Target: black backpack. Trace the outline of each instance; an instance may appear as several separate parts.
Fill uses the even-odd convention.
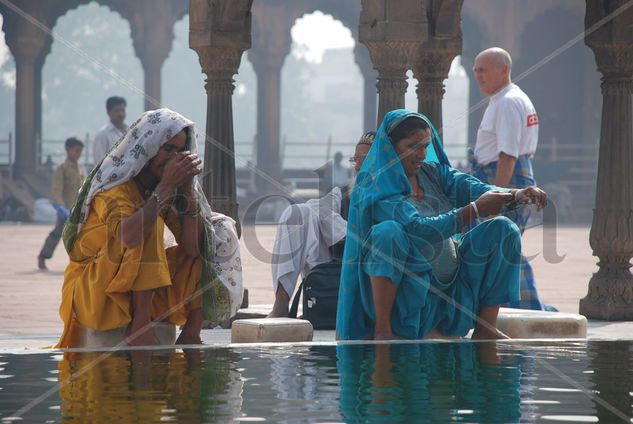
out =
[[[331,330],[335,329],[336,323],[336,316],[342,264],[338,259],[333,261],[317,265],[309,271],[301,283],[297,292],[294,297],[288,317],[297,318],[298,307],[301,294],[303,293],[303,319],[310,321],[314,329],[321,330]]]

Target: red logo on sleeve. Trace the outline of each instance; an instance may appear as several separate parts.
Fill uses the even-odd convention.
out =
[[[530,126],[538,125],[538,118],[537,114],[532,114],[527,116],[527,127],[532,127]]]

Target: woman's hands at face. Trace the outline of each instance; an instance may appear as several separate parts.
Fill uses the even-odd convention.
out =
[[[492,190],[485,193],[481,196],[475,202],[480,215],[482,218],[487,216],[499,214],[503,206],[512,201],[514,198],[513,194],[510,192],[496,190]]]
[[[162,174],[161,183],[171,188],[181,187],[184,191],[192,187],[194,176],[202,172],[202,160],[195,154],[186,151],[184,152],[179,152],[172,157],[166,164]]]

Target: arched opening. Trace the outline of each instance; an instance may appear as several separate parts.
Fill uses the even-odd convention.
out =
[[[354,146],[362,131],[363,125],[363,78],[355,61],[353,49],[355,44],[351,31],[340,21],[319,11],[298,18],[291,31],[293,41],[291,52],[286,59],[282,71],[282,87],[281,154],[284,169],[316,169],[332,158],[336,152],[341,152],[344,157],[352,156]]]
[[[10,155],[11,149],[9,140],[15,137],[15,96],[16,84],[15,61],[6,43],[4,32],[1,30],[3,22],[3,18],[0,14],[0,99],[4,99],[0,103],[0,165],[6,165],[10,163]]]
[[[69,12],[58,20],[55,30],[56,37],[42,71],[42,122],[43,128],[41,155],[42,163],[50,155],[53,163],[59,163],[65,157],[63,139],[75,135],[88,142],[80,161],[84,163],[92,163],[91,140],[94,134],[108,122],[105,106],[106,98],[115,95],[123,96],[127,102],[127,123],[133,121],[143,109],[143,75],[140,62],[135,55],[131,40],[129,23],[106,7],[92,2]],[[71,43],[74,47],[70,49],[65,42]]]

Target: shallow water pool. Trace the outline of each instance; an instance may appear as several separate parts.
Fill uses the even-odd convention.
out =
[[[174,422],[189,423],[262,422],[379,422],[436,423],[459,422],[602,422],[606,423],[631,422],[633,394],[633,342],[591,341],[489,344],[468,342],[397,344],[216,348],[152,351],[27,354],[0,356],[0,422],[85,423],[145,423]]]

